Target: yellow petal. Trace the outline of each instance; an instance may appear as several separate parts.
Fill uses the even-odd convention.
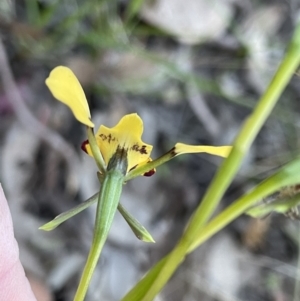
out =
[[[58,66],[52,70],[49,76],[46,80],[46,84],[55,98],[60,101],[67,105],[72,111],[76,119],[80,122],[90,127],[94,127],[91,117],[89,108],[84,92],[78,80],[74,74],[69,68],[62,66]]]
[[[226,157],[228,156],[232,148],[231,146],[221,146],[217,147],[211,146],[201,146],[189,145],[181,143],[177,143],[174,148],[174,156],[187,153],[202,153],[202,152],[217,156]]]
[[[143,131],[143,122],[140,117],[136,114],[130,114],[124,116],[115,127],[109,128],[101,125],[96,134],[96,140],[106,164],[107,165],[112,157],[116,152],[118,147],[127,151],[128,168],[127,171],[128,171],[140,164],[144,162],[148,162],[150,157],[151,152],[153,147],[150,145],[144,143],[141,139]],[[90,155],[92,155],[88,142],[84,142],[82,148]]]

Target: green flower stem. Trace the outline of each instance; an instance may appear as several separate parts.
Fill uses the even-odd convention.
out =
[[[284,187],[296,184],[300,182],[300,158],[297,158],[283,167],[277,172],[261,183],[251,191],[241,197],[219,214],[199,231],[196,238],[187,250],[187,254],[192,252],[203,243],[239,216],[245,212],[263,198],[279,190]],[[135,301],[142,300],[147,290],[147,288],[156,278],[165,264],[169,259],[171,255],[167,255],[156,264],[147,274],[131,291],[126,294],[122,301]],[[299,194],[293,197],[288,203],[293,206],[292,200],[295,202],[299,198]]]
[[[188,249],[188,253],[192,252],[196,248],[213,235],[222,229],[239,216],[246,212],[251,207],[264,198],[285,187],[299,183],[300,183],[300,159],[299,157],[284,166],[277,172],[262,182],[251,191],[241,197],[223,211],[200,230],[195,239]],[[285,205],[278,202],[277,206],[275,207],[277,212],[285,212],[283,209],[287,210],[289,206],[299,203],[299,194],[298,194],[288,199]]]
[[[274,107],[277,101],[299,64],[300,58],[300,25],[298,25],[287,52],[274,77],[255,109],[244,125],[234,142],[233,149],[218,171],[207,191],[200,205],[195,212],[189,223],[185,232],[177,245],[169,255],[165,262],[161,265],[156,277],[154,277],[147,284],[147,291],[138,300],[148,301],[152,300],[165,285],[184,258],[190,247],[194,242],[199,232],[211,216],[234,177],[239,168],[244,157],[248,151],[253,141]]]
[[[96,266],[101,253],[103,247],[108,235],[119,201],[121,194],[124,178],[124,176],[120,170],[116,169],[110,169],[105,175],[105,177],[101,187],[97,208],[95,225],[94,230],[93,241],[83,273],[75,296],[74,301],[83,301],[85,297],[93,273]]]
[[[102,155],[96,141],[93,130],[91,127],[87,127],[87,132],[88,138],[92,153],[98,167],[102,174],[104,174],[106,170],[106,165]]]

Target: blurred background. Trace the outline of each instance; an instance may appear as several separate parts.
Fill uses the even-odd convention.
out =
[[[0,54],[0,178],[11,209],[22,261],[39,301],[69,301],[73,298],[91,243],[95,210],[94,205],[51,232],[39,231],[38,227],[88,198],[99,189],[94,161],[79,149],[86,137],[85,129],[74,118],[68,108],[53,99],[44,82],[51,69],[58,65],[65,65],[71,68],[78,77],[86,93],[96,128],[100,125],[114,126],[125,113],[137,112],[144,121],[144,142],[154,145],[152,157],[156,158],[179,142],[192,144],[221,145],[230,144],[266,87],[282,58],[300,13],[300,4],[298,0],[283,1],[279,0],[257,1],[251,0],[106,0],[0,0],[0,36],[7,55]],[[294,288],[297,281],[298,223],[276,214],[261,220],[255,220],[243,215],[189,256],[157,299],[164,301],[194,300],[211,301],[294,301]],[[157,244],[149,244],[138,241],[118,212],[88,293],[87,300],[119,300],[147,270],[173,247],[213,177],[221,159],[203,154],[182,156],[157,169],[156,174],[150,178],[136,178],[124,187],[121,202],[153,235]],[[237,177],[221,203],[220,210],[272,173],[280,166],[298,154],[300,143],[300,77],[295,75],[244,161]],[[14,78],[12,82],[4,65],[7,61]],[[12,97],[4,90],[8,87]]]

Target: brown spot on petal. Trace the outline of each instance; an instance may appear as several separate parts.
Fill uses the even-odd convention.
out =
[[[138,152],[140,152],[142,154],[147,154],[146,145],[142,145],[141,147],[137,144],[136,144],[132,146],[131,149],[132,150]]]
[[[103,141],[107,140],[107,136],[103,134],[100,134],[99,136]]]
[[[149,171],[144,173],[143,176],[149,177],[153,175],[154,173],[155,175],[156,170],[154,169],[156,168],[152,169]]]
[[[87,153],[86,145],[89,144],[88,140],[86,140],[82,142],[81,147],[82,150]]]
[[[104,134],[100,134],[99,137],[103,140],[101,141],[106,141],[106,139],[109,144],[112,142],[116,141],[116,138],[111,135],[112,134],[106,135]]]

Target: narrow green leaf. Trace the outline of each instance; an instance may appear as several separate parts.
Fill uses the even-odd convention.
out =
[[[146,292],[148,288],[153,282],[157,276],[164,265],[167,259],[167,256],[166,256],[162,259],[152,267],[150,271],[135,285],[133,289],[132,289],[123,297],[121,301],[137,301],[142,300],[142,299]]]
[[[136,219],[119,203],[118,208],[119,211],[122,215],[138,239],[143,241],[146,242],[150,242],[155,243],[155,242],[151,235],[140,222]]]
[[[97,202],[99,194],[98,192],[91,197],[87,200],[75,207],[57,216],[51,221],[38,228],[41,230],[47,231],[51,231],[58,227],[61,224],[67,220],[81,212],[93,204]],[[145,242],[150,242],[154,243],[155,242],[151,235],[146,228],[141,225],[139,221],[132,216],[119,202],[118,209],[121,214],[128,224],[137,238]]]
[[[197,236],[194,241],[188,249],[188,253],[192,252],[196,248],[206,240],[213,235],[226,226],[235,219],[242,214],[247,212],[247,210],[260,201],[264,198],[287,186],[294,185],[300,183],[300,156],[290,162],[284,166],[274,174],[262,182],[249,192],[241,197],[223,211],[203,228],[199,231]]]
[[[54,229],[67,220],[72,217],[84,210],[93,204],[97,202],[99,193],[96,193],[87,200],[75,207],[57,216],[51,221],[47,223],[40,227],[39,226],[39,230],[50,231]]]
[[[230,223],[239,216],[247,211],[252,206],[262,199],[284,187],[300,183],[300,158],[297,158],[292,161],[283,167],[273,175],[262,182],[249,192],[241,197],[223,211],[213,219],[199,231],[197,236],[188,250],[188,254],[192,252],[204,242]],[[153,283],[161,271],[164,265],[171,255],[167,255],[151,268],[145,276],[123,297],[122,301],[139,301],[143,299],[149,288]]]

